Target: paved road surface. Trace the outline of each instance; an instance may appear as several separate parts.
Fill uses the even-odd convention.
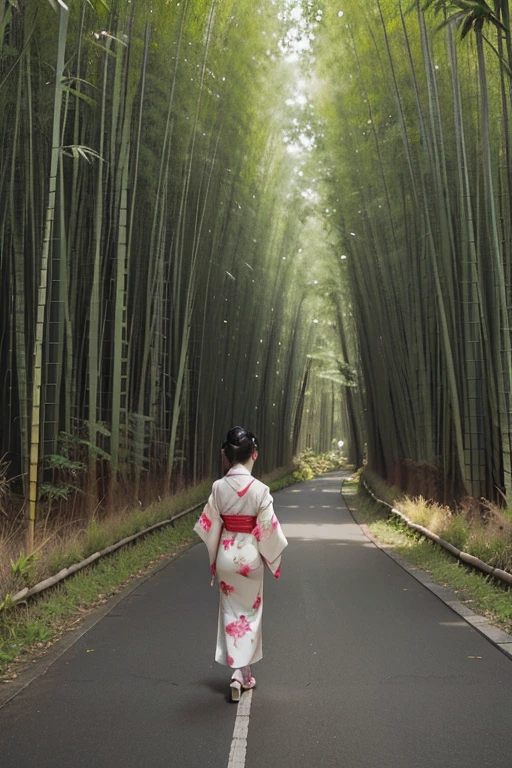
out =
[[[339,498],[340,474],[332,474],[275,494],[276,509],[291,543],[284,555],[282,580],[271,580],[267,573],[264,625],[264,659],[253,668],[259,684],[252,698],[246,768],[464,768],[468,766],[512,768],[512,661],[365,538]],[[215,644],[217,602],[209,583],[206,549],[199,545],[143,583],[79,640],[42,675],[0,711],[0,768],[201,768],[227,768],[237,707],[226,702],[226,670],[212,662]]]

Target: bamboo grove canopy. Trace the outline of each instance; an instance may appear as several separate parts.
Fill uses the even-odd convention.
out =
[[[114,494],[121,481],[138,499],[145,486],[160,490],[179,479],[191,483],[216,471],[218,446],[226,426],[243,421],[261,436],[266,470],[287,463],[298,446],[327,450],[342,436],[356,465],[366,458],[371,468],[407,490],[450,500],[466,494],[496,498],[510,489],[512,169],[510,138],[512,62],[509,4],[503,0],[430,0],[402,5],[398,0],[260,0],[69,0],[2,0],[0,7],[0,139],[0,359],[4,397],[0,400],[1,454],[23,481],[33,509],[39,496],[56,491],[51,482],[64,466],[68,488],[85,484],[92,499]]]
[[[289,77],[281,48],[284,16],[271,1],[256,8],[251,0],[69,0],[0,0],[0,138],[2,149],[0,173],[0,367],[3,384],[0,404],[1,456],[23,481],[34,518],[37,499],[86,487],[94,501],[131,484],[137,499],[148,477],[155,493],[177,478],[191,483],[218,471],[221,437],[233,423],[244,423],[258,434],[263,445],[263,470],[288,464],[297,445],[310,363],[305,354],[314,334],[308,303],[307,253],[298,246],[306,215],[294,163],[282,135],[296,129],[286,104]]]
[[[452,499],[465,495],[498,499],[511,488],[511,375],[512,163],[510,131],[512,48],[508,0],[431,0],[417,3],[380,0],[332,2],[321,3],[322,13],[309,13],[315,34],[316,104],[321,115],[329,223],[334,246],[332,258],[339,284],[351,283],[352,328],[345,333],[355,341],[364,382],[369,465],[386,478],[412,492]]]

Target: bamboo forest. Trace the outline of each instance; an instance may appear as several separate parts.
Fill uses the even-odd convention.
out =
[[[0,373],[0,520],[8,530],[32,528],[31,547],[39,522],[67,506],[89,511],[117,503],[137,506],[219,475],[221,440],[234,423],[255,431],[262,443],[260,472],[288,466],[301,451],[342,452],[355,469],[364,465],[401,490],[452,504],[468,496],[504,505],[512,489],[512,206],[512,38],[509,2],[501,0],[115,0],[0,0]]]

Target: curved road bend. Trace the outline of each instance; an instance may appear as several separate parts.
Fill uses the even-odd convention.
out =
[[[365,538],[339,498],[340,472],[275,493],[276,509],[290,542],[283,560],[283,575],[279,583],[267,577],[263,660],[254,668],[259,684],[252,698],[246,768],[464,768],[468,766],[508,768],[512,765],[512,661]],[[199,545],[145,581],[73,645],[46,672],[0,710],[0,764],[2,768],[154,768],[227,768],[237,707],[226,703],[226,670],[213,663],[217,604],[215,592],[209,588],[206,549]]]

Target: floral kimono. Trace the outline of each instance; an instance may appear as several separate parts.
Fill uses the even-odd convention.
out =
[[[220,599],[216,656],[216,662],[238,669],[262,659],[262,625],[264,564],[279,579],[281,555],[288,543],[273,510],[273,500],[268,487],[253,477],[243,465],[237,464],[229,470],[225,477],[213,484],[212,492],[195,529],[208,548],[212,577],[217,574],[220,590]]]

